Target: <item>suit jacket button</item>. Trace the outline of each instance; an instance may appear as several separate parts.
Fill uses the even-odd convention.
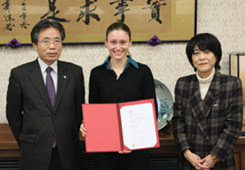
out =
[[[52,137],[53,135],[53,133],[52,133],[48,136]]]

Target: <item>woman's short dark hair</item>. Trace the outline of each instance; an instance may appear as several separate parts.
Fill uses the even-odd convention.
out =
[[[49,28],[57,28],[55,29],[59,30],[61,37],[62,42],[65,38],[65,31],[63,25],[55,21],[50,21],[47,19],[43,19],[45,20],[40,20],[33,28],[31,32],[31,39],[32,43],[38,44],[39,34],[41,30]]]
[[[221,45],[218,39],[213,35],[209,33],[200,33],[191,38],[188,42],[186,48],[186,52],[188,59],[190,63],[193,67],[196,72],[196,69],[193,64],[192,59],[192,55],[194,51],[194,47],[196,46],[202,51],[208,50],[214,53],[214,54],[217,59],[215,66],[216,69],[220,69],[221,68],[219,64],[221,59],[222,54],[222,50]]]
[[[128,35],[129,36],[129,40],[131,40],[131,33],[130,29],[125,23],[121,22],[117,22],[113,23],[107,28],[106,33],[106,39],[107,41],[108,34],[114,30],[121,30],[125,31]]]

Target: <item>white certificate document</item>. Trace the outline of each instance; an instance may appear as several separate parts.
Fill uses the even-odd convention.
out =
[[[157,144],[156,127],[154,121],[154,116],[152,103],[142,103],[144,104],[140,104],[125,106],[121,107],[120,112],[122,128],[123,138],[124,145],[130,149],[139,149],[151,147],[155,146]]]

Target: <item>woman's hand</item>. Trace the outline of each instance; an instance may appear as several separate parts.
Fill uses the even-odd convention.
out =
[[[128,154],[132,152],[133,151],[129,151],[123,150],[122,151],[118,151],[119,154]]]
[[[207,166],[209,169],[213,168],[215,165],[215,163],[213,159],[211,154],[208,155],[204,158],[202,159],[203,165]]]
[[[188,148],[185,152],[184,150],[184,156],[193,166],[193,168],[194,166],[196,170],[205,170],[210,169],[206,166],[208,165],[203,165],[204,161],[205,160],[201,160],[201,158],[197,155],[194,153],[192,153]]]
[[[86,130],[87,131],[84,126],[84,124],[83,122],[80,126],[80,133],[81,131],[83,138],[86,134]]]

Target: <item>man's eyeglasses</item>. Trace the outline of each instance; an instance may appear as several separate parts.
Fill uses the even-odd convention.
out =
[[[41,43],[46,46],[50,46],[52,44],[56,46],[61,45],[62,41],[58,39],[54,39],[56,40],[51,41],[53,40],[46,40],[38,41]]]

